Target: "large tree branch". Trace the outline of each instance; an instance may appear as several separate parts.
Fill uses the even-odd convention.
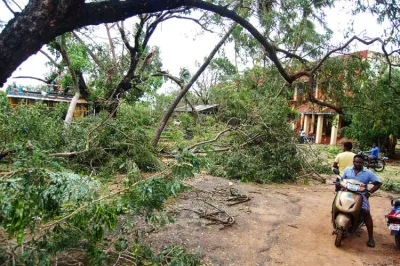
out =
[[[170,73],[164,72],[158,72],[158,73],[151,75],[154,76],[163,76],[168,78],[175,82],[181,89],[184,87],[184,84],[182,80],[177,77],[174,76],[169,74]]]
[[[125,46],[130,52],[131,53],[135,53],[135,47],[131,46],[125,32],[124,24],[122,22],[121,25],[117,24],[117,26],[121,36],[121,38]],[[142,21],[141,24],[143,23]],[[137,36],[138,32],[136,35]]]
[[[237,128],[230,127],[226,129],[221,132],[218,133],[214,139],[204,141],[194,144],[187,149],[191,149],[190,150],[198,146],[211,143],[216,141],[222,136],[226,133],[230,131],[234,130]]]
[[[135,46],[130,45],[129,41],[126,35],[123,23],[121,25],[117,24],[119,30],[123,41],[130,54],[130,64],[128,70],[122,79],[117,86],[117,87],[111,96],[111,99],[115,99],[119,95],[132,88],[132,84],[131,83],[135,76],[135,73],[139,62],[140,56],[141,51],[145,49],[144,43],[140,43],[144,25],[150,16],[146,15],[144,16],[140,16],[140,22],[134,36],[134,40]],[[112,106],[110,107],[114,109],[116,107]]]

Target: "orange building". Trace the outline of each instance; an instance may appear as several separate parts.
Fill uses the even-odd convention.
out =
[[[343,115],[339,115],[336,111],[330,108],[312,103],[306,101],[305,92],[306,94],[307,79],[300,79],[294,86],[293,97],[290,101],[290,106],[300,114],[300,118],[296,121],[292,121],[292,126],[296,133],[298,133],[303,129],[307,137],[314,136],[314,142],[318,144],[328,144],[335,145],[340,143],[342,138],[340,134],[340,129],[346,125]],[[366,50],[355,53],[351,56],[358,56],[363,60],[368,60],[372,65],[377,62],[385,62],[385,58],[383,54]],[[319,82],[317,81],[313,89],[313,95],[314,99],[327,100],[321,91],[324,86],[328,86],[328,88],[324,88],[324,92],[329,89],[329,82]],[[350,56],[345,54],[342,58]]]
[[[24,104],[31,105],[39,102],[47,105],[50,110],[55,107],[56,104],[61,102],[70,103],[73,97],[72,95],[61,95],[55,92],[54,93],[36,92],[23,91],[22,89],[10,88],[7,93],[7,98],[9,103],[13,108],[20,104]],[[74,113],[74,117],[81,117],[85,116],[89,113],[90,109],[90,104],[84,99],[79,99]]]

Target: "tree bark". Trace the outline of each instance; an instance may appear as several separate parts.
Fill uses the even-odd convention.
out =
[[[178,95],[168,108],[163,117],[160,121],[158,127],[155,132],[153,139],[153,146],[156,147],[159,141],[161,135],[168,121],[176,107],[187,92],[195,82],[198,78],[204,71],[210,63],[213,58],[220,48],[225,42],[233,31],[237,24],[238,23],[234,23],[228,31],[214,48],[201,66],[185,87],[181,89]]]
[[[80,97],[79,84],[79,78],[75,70],[72,66],[70,59],[66,50],[65,43],[65,36],[64,34],[61,38],[60,44],[59,45],[56,41],[56,49],[58,49],[62,55],[62,57],[69,70],[70,70],[73,82],[73,87],[75,91],[75,94],[70,103],[64,123],[65,127],[67,127],[71,124],[76,107],[78,101]],[[79,71],[81,78],[83,78],[83,75]]]
[[[79,90],[76,90],[75,94],[70,103],[69,106],[66,117],[64,121],[64,125],[67,127],[71,124],[73,117],[74,111],[75,113],[76,106],[80,97],[80,95]]]

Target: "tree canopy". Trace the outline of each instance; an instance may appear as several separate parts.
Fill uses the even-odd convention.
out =
[[[162,1],[155,0],[137,1],[98,1],[68,0],[42,1],[30,0],[21,12],[14,12],[14,18],[8,21],[0,35],[0,61],[8,63],[0,65],[0,84],[4,82],[18,66],[31,55],[35,53],[45,44],[49,43],[56,37],[62,34],[84,26],[119,21],[137,15],[175,9],[181,7],[195,8],[211,12],[230,19],[236,22],[249,32],[262,46],[266,56],[275,66],[284,79],[290,83],[302,76],[312,77],[325,59],[333,53],[344,49],[352,42],[357,40],[367,44],[381,42],[383,48],[390,41],[396,41],[396,31],[392,31],[391,38],[383,40],[379,38],[364,40],[356,36],[349,39],[344,45],[328,51],[320,50],[317,63],[305,66],[301,71],[292,72],[286,70],[281,57],[296,60],[304,64],[308,61],[307,54],[302,54],[302,51],[318,48],[320,41],[310,39],[309,32],[313,30],[312,19],[323,21],[323,15],[317,13],[322,9],[333,5],[335,1],[300,1],[296,0],[286,1],[280,3],[272,1],[241,1],[241,9],[257,10],[263,27],[262,33],[240,13],[232,10],[233,3],[222,1],[215,3],[208,1],[192,0]],[[365,7],[359,3],[357,11],[371,11],[379,14],[382,21],[385,17],[390,18],[394,29],[398,28],[396,17],[399,6],[383,0],[371,7]],[[273,35],[274,29],[278,29],[281,33],[287,31],[303,37],[295,39],[291,38],[294,34]],[[382,5],[390,8],[390,12],[382,13]],[[286,41],[285,47],[280,45],[280,41]],[[277,15],[282,19],[276,20]],[[299,11],[301,16],[296,15]]]

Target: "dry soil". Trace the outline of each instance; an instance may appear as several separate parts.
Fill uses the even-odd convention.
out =
[[[395,195],[382,191],[377,191],[370,199],[374,224],[376,248],[366,247],[367,233],[365,226],[356,234],[347,236],[339,249],[334,244],[335,237],[332,233],[331,206],[334,195],[332,184],[270,185],[248,184],[206,175],[198,175],[188,182],[194,189],[167,203],[167,209],[176,215],[176,222],[168,225],[147,235],[145,240],[157,250],[165,245],[179,244],[187,247],[189,252],[200,252],[203,262],[207,265],[343,265],[400,265],[400,252],[386,224],[385,215],[390,207],[390,197]],[[239,194],[248,196],[251,200],[233,205],[237,201],[228,201]],[[219,221],[230,223],[229,217],[234,217],[234,223],[230,225],[222,225]],[[216,218],[215,221],[199,217],[203,215]]]

